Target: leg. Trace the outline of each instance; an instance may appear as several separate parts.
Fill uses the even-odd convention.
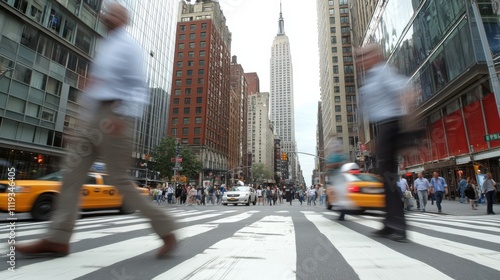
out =
[[[442,212],[441,203],[443,199],[444,193],[442,191],[438,191],[433,195],[435,195],[436,203],[438,210],[438,212]]]
[[[379,166],[379,171],[384,179],[386,210],[386,217],[384,223],[384,228],[385,230],[398,235],[402,238],[406,238],[406,225],[404,211],[401,206],[401,192],[397,185],[398,176],[397,173],[396,149],[399,131],[399,121],[393,120],[379,125],[379,134],[377,144],[377,154]]]

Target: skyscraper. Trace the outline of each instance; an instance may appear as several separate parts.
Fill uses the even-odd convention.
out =
[[[289,176],[281,179],[291,179],[294,183],[297,178],[297,163],[295,135],[294,108],[293,81],[292,59],[291,56],[289,39],[285,33],[284,26],[284,20],[280,9],[279,26],[278,32],[273,41],[271,54],[270,67],[270,89],[271,119],[275,129],[275,133],[279,135],[282,147],[281,152],[288,153],[289,165]]]
[[[230,122],[230,58],[231,36],[219,3],[215,1],[205,0],[191,4],[184,1],[180,3],[177,27],[176,43],[173,76],[173,87],[168,118],[169,119],[167,135],[178,138],[183,147],[192,151],[203,164],[203,177],[207,179],[216,179],[226,173],[228,169],[229,138]]]

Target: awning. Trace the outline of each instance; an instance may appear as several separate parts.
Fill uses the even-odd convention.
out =
[[[480,160],[487,159],[491,158],[500,157],[500,149],[495,149],[497,150],[492,150],[484,152],[479,153],[475,155],[474,156],[474,160]]]
[[[406,170],[408,172],[416,173],[424,171],[424,166],[422,165],[419,166],[407,167]]]
[[[471,157],[468,155],[466,156],[461,156],[456,158],[456,163],[457,165],[469,163],[471,161]]]

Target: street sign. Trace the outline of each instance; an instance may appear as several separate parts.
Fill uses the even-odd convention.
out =
[[[496,133],[494,134],[485,135],[484,137],[485,141],[487,141],[500,140],[500,133]]]
[[[176,162],[176,158],[171,158],[171,162],[175,163]],[[177,162],[180,163],[182,162],[182,158],[177,158]]]

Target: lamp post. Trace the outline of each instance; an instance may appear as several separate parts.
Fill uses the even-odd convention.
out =
[[[14,72],[14,69],[10,68],[7,68],[7,69],[0,71],[0,79],[1,79],[9,72]]]

